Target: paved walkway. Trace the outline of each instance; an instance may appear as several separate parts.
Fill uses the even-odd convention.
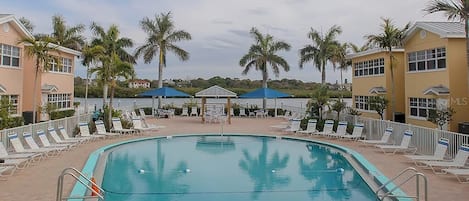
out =
[[[82,145],[72,151],[66,152],[58,157],[48,159],[35,164],[23,170],[18,171],[6,181],[0,181],[0,201],[50,201],[55,200],[57,183],[57,179],[61,171],[67,167],[74,167],[81,169],[90,153],[102,146],[130,139],[139,138],[134,136],[127,136],[116,139],[112,139],[97,141]],[[208,124],[202,124],[200,118],[192,117],[176,117],[171,119],[152,119],[150,122],[168,126],[165,128],[155,133],[149,134],[143,137],[162,135],[166,135],[190,133],[218,133],[223,129],[225,133],[255,133],[285,135],[275,130],[268,126],[278,124],[283,120],[279,118],[232,118],[232,125]],[[429,200],[462,201],[468,200],[469,194],[469,184],[459,184],[453,175],[435,175],[429,170],[425,170],[419,169],[428,177],[429,185]],[[358,146],[359,144],[355,142],[351,142],[318,138],[318,140],[329,141],[355,150],[363,155],[379,169],[384,174],[390,178],[406,167],[413,166],[415,164],[407,162],[403,156],[399,155],[385,155],[374,148]],[[410,195],[415,193],[415,184],[404,186],[404,190]],[[64,188],[65,192],[70,192],[73,185],[72,180],[66,180]]]

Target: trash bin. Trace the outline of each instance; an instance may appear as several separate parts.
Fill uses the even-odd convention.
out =
[[[33,111],[24,111],[22,114],[22,115],[24,119],[24,124],[27,125],[33,123]],[[37,119],[37,114],[36,116],[36,121]]]
[[[397,112],[395,112],[394,117],[395,122],[405,123],[405,113]]]
[[[469,122],[460,122],[458,125],[458,133],[467,134],[469,134]]]

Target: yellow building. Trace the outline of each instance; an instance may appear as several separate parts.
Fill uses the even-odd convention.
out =
[[[458,123],[469,121],[469,97],[467,81],[468,77],[466,58],[465,33],[463,24],[456,22],[416,22],[409,30],[404,41],[404,45],[406,57],[406,65],[405,79],[406,87],[405,91],[406,103],[406,122],[411,124],[429,127],[437,127],[427,120],[428,110],[440,107],[452,107],[456,112],[448,128],[450,131],[458,131]]]
[[[394,69],[396,88],[396,112],[401,112],[405,114],[405,122],[410,124],[435,128],[435,124],[426,120],[430,109],[452,107],[456,112],[447,128],[452,131],[457,131],[459,122],[469,122],[469,95],[467,82],[468,76],[466,60],[466,54],[464,25],[456,22],[417,22],[410,28],[405,37],[403,49],[395,49],[393,53],[395,59]],[[389,61],[389,57],[385,50],[374,49],[346,56],[353,61],[353,99],[354,107],[362,112],[363,116],[377,118],[377,114],[369,109],[366,102],[369,95],[382,93],[389,100],[391,100],[391,85]],[[380,60],[379,65],[384,60],[384,73],[375,74],[365,73],[365,69],[376,68],[375,61]],[[386,119],[392,120],[391,107],[386,111]]]
[[[377,112],[371,109],[368,103],[369,97],[378,95],[385,96],[387,100],[392,101],[392,86],[391,71],[389,55],[385,49],[373,49],[349,55],[347,55],[347,58],[352,60],[352,78],[353,88],[352,92],[353,102],[353,107],[361,112],[363,117],[379,118]],[[405,110],[404,103],[405,103],[404,94],[404,49],[393,49],[393,67],[396,102],[396,114],[404,114]],[[390,102],[384,114],[384,119],[389,120],[393,120],[392,111],[392,105]],[[397,118],[404,117],[397,115]]]
[[[51,61],[51,68],[46,71],[38,73],[38,79],[37,83],[38,89],[36,94],[33,93],[35,73],[36,70],[34,57],[28,56],[25,50],[25,44],[18,42],[23,38],[28,37],[32,38],[33,36],[13,15],[5,14],[0,14],[0,98],[7,98],[13,107],[9,111],[12,116],[19,116],[24,115],[32,117],[33,107],[44,107],[49,103],[53,104],[60,110],[73,109],[75,58],[82,53],[65,47],[57,46],[56,51],[49,53],[55,56],[59,62]],[[37,115],[39,120],[47,120],[48,116],[43,113]],[[33,106],[33,97],[36,96],[36,100],[37,105]]]

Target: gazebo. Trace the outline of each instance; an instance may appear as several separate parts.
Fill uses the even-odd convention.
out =
[[[208,88],[198,92],[195,95],[195,97],[201,97],[202,99],[202,106],[201,110],[202,122],[205,122],[205,115],[206,99],[207,97],[218,98],[227,98],[227,102],[226,106],[228,119],[228,123],[231,124],[231,117],[230,113],[231,107],[231,98],[233,97],[237,97],[236,93],[233,92],[216,85],[215,85]]]

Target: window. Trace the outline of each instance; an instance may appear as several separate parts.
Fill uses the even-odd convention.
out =
[[[418,98],[410,98],[409,104],[410,112],[410,116],[417,117],[421,117],[425,118],[428,116],[430,108],[431,109],[436,109],[436,99]]]
[[[436,48],[434,49],[424,50],[413,52],[408,53],[408,71],[422,71],[440,69],[446,68],[446,52],[445,48]]]
[[[4,66],[13,67],[19,67],[20,65],[20,48],[13,46],[4,44],[0,44],[0,65]]]
[[[0,95],[0,100],[6,99],[10,105],[9,105],[10,107],[8,109],[8,113],[12,115],[17,114],[19,114],[18,113],[19,95]]]
[[[68,73],[72,73],[72,60],[68,58],[59,58],[59,61],[61,62],[57,62],[57,58],[53,59],[50,59],[49,64],[49,71],[54,72]]]
[[[48,103],[55,105],[57,109],[70,108],[71,108],[71,94],[48,94]]]
[[[354,71],[354,75],[357,77],[363,76],[378,75],[384,74],[384,58],[380,58],[378,59],[377,59],[365,61],[354,63],[354,67],[355,67]]]
[[[367,110],[371,110],[371,108],[369,106],[368,99],[369,101],[369,96],[356,96],[354,97],[355,99],[355,107],[356,109]]]

